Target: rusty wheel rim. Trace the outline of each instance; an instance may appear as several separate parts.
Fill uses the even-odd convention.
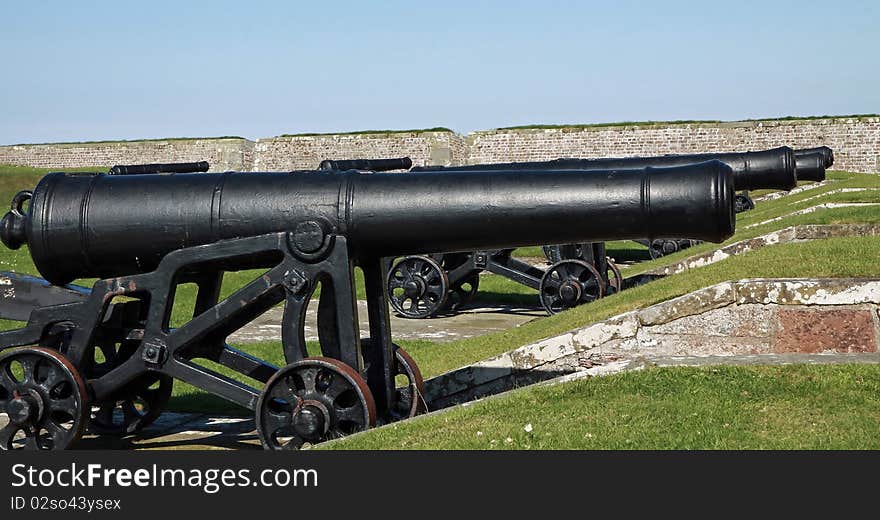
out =
[[[0,430],[0,449],[59,450],[68,448],[81,438],[88,421],[88,394],[85,382],[74,366],[62,355],[56,351],[41,347],[20,347],[5,351],[0,356],[0,409],[7,421]]]
[[[356,371],[341,361],[324,357],[313,357],[289,364],[276,372],[266,384],[257,403],[256,414],[257,431],[264,448],[272,450],[290,450],[304,447],[365,430],[375,425],[377,416],[374,399],[365,381]]]
[[[392,343],[395,354],[394,372],[395,384],[395,389],[389,415],[385,418],[389,423],[413,417],[427,411],[427,404],[424,396],[426,392],[424,380],[416,362],[405,350],[396,344]],[[369,351],[374,347],[371,338],[361,338],[361,347],[366,366],[369,367]],[[404,381],[397,379],[402,377]]]
[[[606,291],[607,295],[616,294],[622,289],[623,284],[623,280],[621,272],[618,266],[613,262],[611,258],[606,257],[606,260],[610,276],[608,276],[608,283],[606,287]]]
[[[426,392],[424,380],[416,363],[408,353],[402,347],[395,347],[395,376],[401,376],[406,378],[406,384],[396,387],[394,402],[390,412],[392,422],[417,416],[427,411],[427,404],[424,396]]]

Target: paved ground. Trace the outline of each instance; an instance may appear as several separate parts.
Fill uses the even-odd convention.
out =
[[[77,449],[133,449],[137,450],[158,449],[261,449],[256,433],[253,419],[249,417],[227,417],[202,414],[166,413],[153,425],[137,436],[123,439],[87,436],[77,445]],[[617,359],[611,362],[594,366],[589,369],[564,376],[540,384],[555,384],[585,377],[607,375],[628,370],[636,370],[650,365],[665,366],[752,365],[775,365],[797,363],[827,364],[832,363],[880,363],[880,353],[863,354],[796,354],[774,355],[638,357],[630,359]]]
[[[547,315],[542,309],[503,306],[469,309],[454,315],[441,317],[421,319],[410,319],[400,318],[392,314],[391,323],[394,339],[422,339],[440,342],[445,342],[482,335],[491,332],[513,328],[533,319]],[[276,306],[231,336],[228,340],[231,344],[281,339],[281,324],[283,308]],[[306,340],[317,340],[316,316],[317,302],[313,300],[307,308]],[[358,301],[359,321],[363,336],[368,336],[368,329],[366,301]]]

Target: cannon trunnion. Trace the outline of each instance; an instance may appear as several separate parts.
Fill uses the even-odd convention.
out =
[[[97,433],[130,434],[155,420],[171,393],[172,380],[178,379],[254,411],[261,443],[268,449],[297,448],[424,412],[424,383],[413,359],[392,342],[385,286],[388,268],[385,257],[416,253],[510,248],[538,243],[595,241],[613,237],[683,234],[720,242],[734,231],[732,173],[720,161],[679,168],[650,168],[634,171],[517,171],[397,174],[320,171],[283,173],[217,173],[154,175],[48,174],[32,192],[18,194],[0,226],[0,238],[11,249],[26,244],[40,273],[56,287],[89,276],[99,279],[88,289],[61,290],[59,302],[34,304],[25,327],[0,333],[0,371],[14,363],[33,367],[40,377],[0,381],[2,395],[14,397],[12,422],[0,430],[0,448],[11,448],[22,434],[25,448],[60,449],[72,445],[87,427]],[[282,345],[286,366],[279,367],[228,345],[225,338],[277,304],[283,304]],[[307,348],[304,331],[307,305],[319,287],[318,328],[320,356]],[[194,284],[198,289],[191,315],[182,323],[171,323],[177,291],[182,284]],[[362,269],[368,310],[369,338],[359,337],[354,267]],[[260,268],[253,280],[221,299],[223,273]],[[64,383],[65,396],[54,400],[42,374]],[[238,374],[233,378],[210,368],[213,362]],[[64,426],[54,423],[53,406],[64,417]],[[32,293],[27,301],[46,302]],[[20,276],[10,283],[30,283]]]

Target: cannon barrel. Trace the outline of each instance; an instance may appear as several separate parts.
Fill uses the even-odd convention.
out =
[[[38,271],[53,284],[63,285],[77,278],[118,276],[154,270],[163,256],[177,249],[231,239],[285,231],[344,235],[355,257],[504,248],[545,243],[567,243],[665,236],[680,236],[718,242],[728,238],[734,231],[732,172],[718,160],[684,167],[615,171],[538,171],[442,172],[402,175],[390,173],[363,174],[353,171],[126,175],[48,173],[37,185],[25,210],[24,203],[31,192],[21,192],[0,224],[0,238],[11,249],[26,243]]]
[[[734,186],[735,190],[776,189],[789,190],[795,187],[797,182],[796,164],[793,150],[787,146],[764,151],[735,153],[718,153],[640,157],[588,159],[565,158],[549,161],[513,163],[501,163],[463,166],[441,167],[430,166],[413,168],[412,171],[491,170],[531,169],[558,170],[576,169],[585,170],[605,170],[609,169],[681,166],[713,160],[719,160],[731,166],[734,177]]]
[[[812,153],[810,154],[796,154],[797,176],[799,180],[818,181],[823,181],[826,177],[826,157],[821,153]]]
[[[795,156],[809,155],[817,153],[821,154],[823,158],[824,164],[823,164],[826,169],[830,168],[834,162],[833,150],[827,146],[814,147],[816,148],[799,149],[795,150]]]
[[[210,166],[208,162],[204,161],[199,162],[143,164],[135,165],[116,165],[109,169],[108,175],[128,175],[145,174],[168,173],[184,173],[207,172]]]
[[[412,166],[412,160],[408,157],[400,158],[374,159],[331,160],[323,160],[319,165],[318,170],[336,170],[340,171],[349,170],[361,170],[379,172],[395,170],[409,170]]]

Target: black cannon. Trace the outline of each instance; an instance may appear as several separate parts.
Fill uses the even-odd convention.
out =
[[[479,273],[484,270],[498,274],[539,291],[543,308],[552,314],[620,290],[623,286],[619,269],[606,255],[603,242],[543,246],[544,255],[552,265],[547,271],[511,257],[512,250],[484,251],[451,254],[439,253],[426,257],[408,257],[400,260],[392,267],[388,285],[391,305],[399,316],[411,318],[423,318],[460,309],[475,296],[479,283]],[[561,159],[537,162],[502,163],[444,167],[430,166],[412,168],[410,172],[441,171],[496,171],[528,169],[555,171],[574,169],[599,170],[603,169],[683,166],[709,160],[720,160],[732,168],[735,189],[744,191],[736,195],[734,208],[736,213],[754,208],[754,203],[748,194],[748,190],[768,188],[789,190],[796,185],[798,177],[795,152],[789,146],[759,152],[725,153],[594,159]],[[569,269],[580,277],[592,276],[597,280],[588,291],[560,302],[552,290],[544,291],[561,269]],[[635,240],[647,247],[652,259],[678,251],[700,242],[697,237],[673,238],[656,235],[650,238],[643,237]],[[412,282],[406,282],[405,272],[419,269],[434,280],[434,285],[416,287]],[[818,170],[806,172],[813,179],[819,176]]]
[[[797,175],[795,153],[790,147],[782,147],[758,152],[713,153],[643,157],[608,158],[590,159],[564,158],[549,161],[510,163],[501,163],[443,167],[437,166],[414,167],[411,171],[436,171],[440,170],[475,171],[531,169],[548,170],[567,170],[571,169],[586,170],[631,169],[650,167],[664,167],[681,166],[713,160],[718,160],[730,166],[733,172],[735,190],[777,189],[789,190],[795,187],[798,179]]]
[[[319,170],[333,170],[337,171],[354,170],[380,172],[399,170],[409,170],[412,166],[412,160],[408,157],[400,158],[374,159],[329,160],[323,160],[318,167]]]
[[[10,420],[0,431],[0,448],[63,449],[75,442],[88,426],[94,432],[125,434],[141,429],[157,417],[170,395],[174,378],[255,411],[258,435],[267,449],[297,448],[424,412],[423,383],[415,362],[391,341],[383,257],[427,252],[509,248],[549,241],[570,242],[645,235],[688,235],[721,242],[734,232],[732,173],[727,165],[715,162],[681,168],[648,168],[640,171],[484,172],[400,174],[322,171],[282,173],[209,173],[161,175],[47,174],[32,191],[16,195],[11,211],[0,220],[0,239],[11,249],[27,243],[35,265],[45,279],[68,297],[57,304],[34,306],[24,327],[0,333],[0,373],[18,375],[0,378],[0,405]],[[287,365],[281,368],[227,345],[226,337],[278,303],[284,303],[282,346]],[[305,311],[318,285],[321,289],[318,310],[319,357],[309,356],[304,338]],[[191,319],[182,325],[171,327],[177,287],[190,283],[199,287]],[[370,337],[359,338],[354,267],[363,270]],[[219,295],[224,272],[260,268],[261,274],[222,300]],[[26,291],[31,302],[47,282],[12,275],[5,279],[4,299]],[[253,382],[246,383],[211,369],[203,359],[223,366]],[[98,278],[90,289],[57,287],[88,276]],[[578,290],[577,280],[566,280],[566,290]]]
[[[154,174],[157,173],[184,173],[207,172],[210,167],[209,163],[205,161],[198,161],[198,162],[141,164],[135,165],[116,165],[110,168],[107,174],[114,175]]]
[[[798,157],[809,155],[818,154],[822,156],[822,163],[824,168],[828,169],[833,165],[834,159],[833,150],[827,146],[813,147],[815,148],[799,149],[795,150],[795,155]]]
[[[793,150],[787,146],[756,152],[709,153],[682,155],[667,155],[651,157],[608,158],[594,159],[560,159],[549,161],[514,163],[502,163],[449,167],[415,167],[412,171],[443,170],[462,170],[473,171],[518,168],[533,168],[552,170],[573,168],[598,169],[609,167],[620,168],[638,168],[648,166],[667,166],[689,164],[694,162],[715,159],[726,163],[733,169],[735,189],[742,192],[736,195],[735,211],[739,213],[753,209],[755,205],[749,194],[749,190],[766,189],[789,190],[795,187],[798,180],[821,181],[825,179],[825,169],[833,163],[833,152],[827,147]],[[690,247],[700,241],[690,238],[658,237],[651,239],[642,238],[636,241],[647,246],[652,258],[657,258]],[[550,261],[565,255],[557,246],[548,246],[544,251]],[[568,252],[577,250],[569,247]]]

